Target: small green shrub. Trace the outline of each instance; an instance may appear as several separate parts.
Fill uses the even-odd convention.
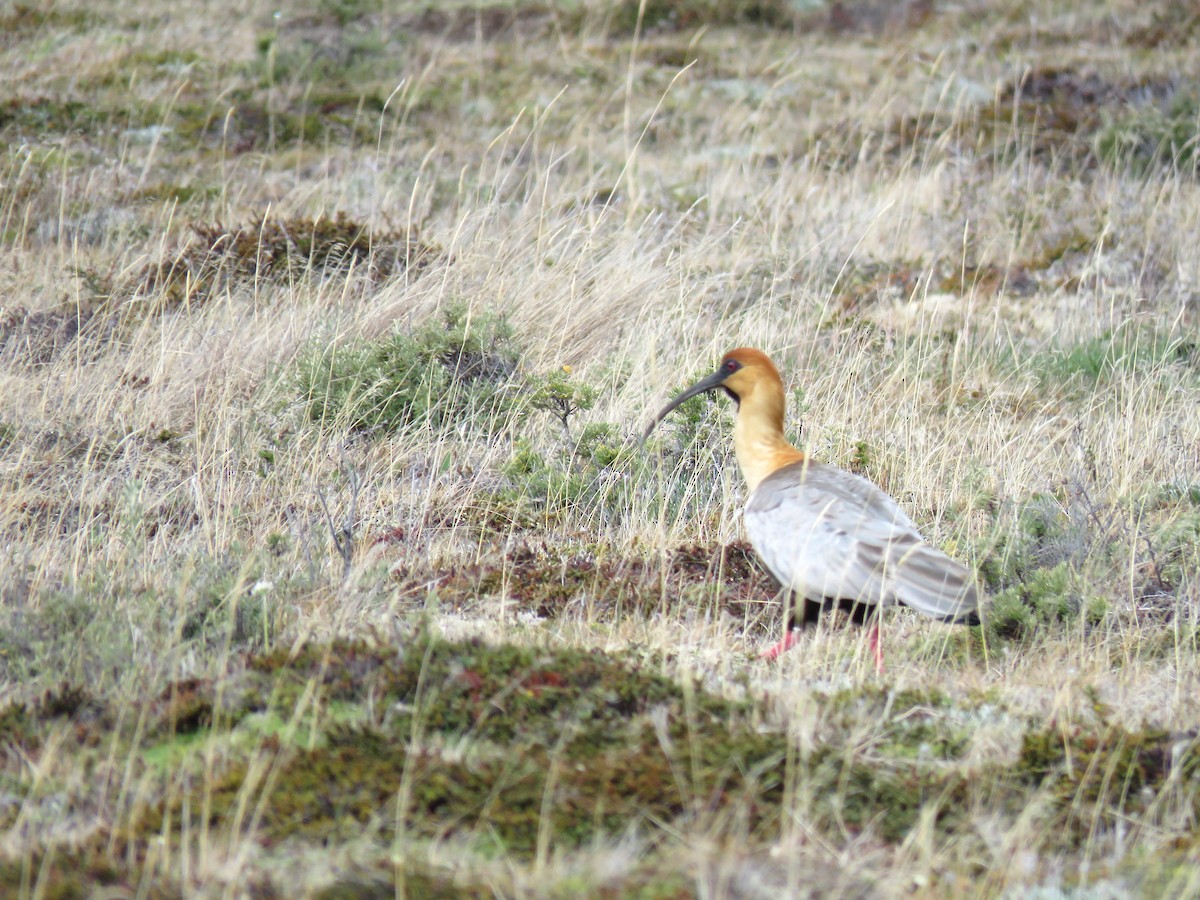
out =
[[[487,314],[473,315],[464,307],[457,305],[412,333],[398,332],[380,340],[351,342],[342,345],[314,343],[300,356],[294,380],[310,420],[329,427],[396,432],[425,427],[442,432],[465,424],[495,436],[510,429],[522,417],[526,405],[516,373],[520,353],[511,328],[503,317]]]
[[[562,427],[562,439],[558,446],[543,449],[527,437],[521,437],[514,444],[512,455],[502,470],[509,483],[492,498],[520,519],[528,518],[523,513],[539,512],[555,518],[581,506],[592,504],[611,511],[620,508],[626,499],[620,489],[625,479],[620,470],[630,462],[630,455],[615,425],[605,422],[588,423],[573,437],[571,420],[577,413],[590,410],[599,395],[599,389],[576,379],[568,366],[547,375],[526,379],[519,387],[529,407],[549,413]]]
[[[184,609],[179,631],[184,640],[218,647],[227,642],[235,648],[269,649],[282,623],[281,607],[274,600],[274,585],[262,578],[262,566],[254,561],[248,569],[245,561],[238,568],[235,551],[226,561],[214,560],[201,566],[197,574],[197,581]]]
[[[1167,101],[1160,103],[1151,102],[1135,105],[1107,118],[1095,137],[1095,150],[1097,157],[1110,166],[1129,169],[1142,176],[1161,169],[1196,174],[1196,146],[1200,136],[1200,92],[1192,87],[1176,91]]]
[[[551,413],[561,424],[565,435],[569,440],[570,428],[570,418],[578,412],[590,410],[594,405],[598,392],[595,388],[572,380],[570,367],[565,367],[547,375],[532,385],[530,404],[533,408]]]
[[[1188,579],[1188,574],[1195,571],[1200,558],[1200,513],[1188,512],[1159,529],[1153,540],[1156,558],[1154,562],[1158,578],[1167,585],[1180,585]]]
[[[627,451],[621,441],[617,427],[610,423],[590,423],[584,429],[575,447],[575,454],[601,469],[610,467],[627,457]]]
[[[513,455],[503,469],[503,473],[511,482],[511,488],[501,493],[503,499],[519,503],[531,501],[538,507],[568,506],[582,498],[586,490],[586,480],[571,471],[568,465],[560,464],[540,453],[528,439],[521,439],[516,442]]]
[[[498,496],[506,505],[527,506],[556,518],[572,510],[590,506],[609,514],[621,515],[630,511],[628,492],[633,461],[628,449],[621,444],[616,427],[609,423],[592,423],[585,427],[578,441],[564,446],[558,453],[545,454],[537,450],[530,441],[523,439],[516,443],[513,455],[503,470],[511,485]]]
[[[998,637],[1015,638],[1026,636],[1039,626],[1071,621],[1081,615],[1089,625],[1101,622],[1109,612],[1106,598],[1085,592],[1083,572],[1107,571],[1115,556],[1124,558],[1129,537],[1119,521],[1111,519],[1109,509],[1094,506],[1084,492],[1077,496],[1033,495],[1016,514],[1012,525],[993,535],[978,567],[980,578],[992,598],[988,616],[989,629]]]
[[[706,465],[711,466],[715,460],[727,455],[729,448],[729,414],[724,408],[727,401],[713,390],[690,398],[675,409],[659,424],[649,445],[661,451],[668,463],[687,470]],[[695,373],[685,382],[691,384],[710,374],[712,369],[706,368]]]
[[[708,495],[697,491],[695,473],[705,473],[705,484],[714,483],[710,476],[729,457],[728,426],[723,403],[707,393],[690,399],[669,415],[645,446],[634,445],[623,437],[617,425],[605,422],[587,423],[575,437],[569,424],[574,413],[592,408],[599,390],[572,380],[569,371],[555,373],[534,384],[531,405],[551,413],[563,427],[563,442],[557,451],[543,452],[527,441],[519,442],[504,473],[512,483],[499,499],[533,508],[556,518],[572,509],[620,521],[630,516],[657,516],[663,511],[671,519],[687,514],[703,517]]]
[[[673,521],[710,522],[719,505],[712,501],[722,490],[720,473],[734,464],[730,437],[731,403],[717,392],[706,392],[687,400],[669,414],[650,437],[637,451],[633,490],[646,506],[643,516]],[[685,382],[690,384],[711,373],[711,368],[705,367]]]
[[[1039,625],[1063,622],[1075,617],[1083,607],[1083,602],[1077,590],[1076,579],[1066,562],[1055,566],[1034,571],[1024,583],[1007,588],[993,597],[987,619],[990,628],[996,636],[1014,638],[1026,636]],[[1090,622],[1097,615],[1103,616],[1103,611],[1090,601],[1087,605]]]

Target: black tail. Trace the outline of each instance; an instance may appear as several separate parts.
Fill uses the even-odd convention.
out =
[[[971,610],[968,612],[957,616],[947,616],[936,620],[948,624],[953,624],[969,626],[977,626],[981,625],[981,620],[978,610]]]

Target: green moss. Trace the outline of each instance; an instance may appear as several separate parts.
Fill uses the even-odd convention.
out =
[[[1196,749],[1159,731],[1130,732],[1107,723],[1100,705],[1098,726],[1027,731],[1016,763],[982,773],[955,765],[990,702],[980,696],[965,703],[935,689],[893,691],[874,684],[817,697],[822,739],[798,754],[785,733],[762,727],[752,703],[724,699],[604,653],[440,640],[420,631],[398,645],[341,642],[257,655],[225,693],[237,695],[236,707],[221,711],[225,768],[137,815],[119,842],[136,859],[144,842],[161,840],[164,829],[223,828],[248,801],[256,810],[256,830],[244,837],[270,847],[372,842],[407,841],[455,841],[466,854],[528,862],[542,852],[569,854],[635,832],[702,828],[707,839],[763,848],[779,841],[789,777],[795,779],[812,822],[821,828],[868,833],[890,845],[901,845],[920,823],[948,840],[972,835],[971,811],[986,802],[990,815],[1019,816],[1034,790],[1051,798],[1056,824],[1039,847],[1076,848],[1130,816],[1144,817],[1167,786],[1200,814],[1195,778],[1200,770]],[[141,757],[154,771],[190,772],[215,718],[217,684],[186,680],[169,688],[152,707],[149,732],[172,736],[148,746]],[[373,890],[397,883],[391,866],[344,877],[328,890]],[[77,717],[92,702],[78,691],[65,690],[47,698],[44,713],[61,710]],[[405,874],[406,884],[449,890],[456,882],[418,867]],[[301,697],[311,710],[304,728],[287,740]],[[25,728],[27,712],[11,707],[12,727]],[[873,723],[868,754],[861,743],[863,723]],[[265,701],[272,711],[253,717],[246,710]],[[83,730],[112,727],[83,718]]]
[[[24,703],[8,703],[0,712],[0,742],[10,746],[23,746],[30,750],[36,750],[40,742],[40,738],[32,731],[32,727],[37,720]]]
[[[95,24],[96,20],[95,16],[85,8],[64,8],[63,6],[25,3],[19,2],[5,8],[0,15],[0,31],[9,39],[30,37],[49,30],[81,31]]]
[[[398,863],[378,866],[378,871],[364,870],[340,877],[336,882],[313,893],[314,900],[394,900],[399,896],[440,900],[492,900],[498,892],[490,885],[471,883],[469,872],[451,872],[435,870],[408,860]]]
[[[72,850],[63,848],[52,852],[39,852],[22,861],[0,861],[0,892],[10,896],[28,896],[31,885],[36,883],[38,887],[37,895],[52,900],[85,900],[104,893],[123,891],[130,882],[138,880],[136,870],[113,859],[101,850]],[[147,900],[156,900],[179,895],[174,891],[164,891],[160,885],[154,885],[146,893]]]
[[[779,828],[787,743],[783,735],[757,730],[744,703],[721,700],[601,654],[439,641],[419,636],[399,653],[352,644],[305,647],[293,658],[279,652],[253,660],[252,669],[296,687],[317,682],[325,696],[393,711],[371,723],[328,725],[313,749],[283,750],[278,774],[262,804],[261,839],[335,842],[368,832],[389,841],[399,814],[409,838],[462,840],[484,855],[500,853],[528,860],[548,838],[552,849],[569,851],[624,832],[633,823],[662,823],[701,815],[716,828],[770,841]],[[851,724],[887,714],[884,736],[872,749],[890,761],[885,771],[829,745],[804,763],[805,778],[818,787],[821,817],[873,830],[889,841],[900,841],[932,807],[936,828],[958,829],[969,789],[964,777],[928,766],[931,759],[954,759],[965,747],[970,723],[953,719],[953,701],[937,691],[890,692],[874,688],[835,695],[823,703]],[[211,794],[214,823],[257,789],[244,766],[234,765]],[[448,755],[438,748],[449,745],[474,748]],[[297,695],[286,689],[274,691],[278,703]]]
[[[211,683],[196,678],[172,683],[159,698],[159,727],[174,735],[185,735],[206,729],[213,724],[214,706],[214,691]]]
[[[665,607],[688,604],[701,609],[718,607],[739,619],[755,618],[760,607],[777,594],[777,586],[745,541],[726,545],[690,545],[674,548],[663,556],[616,558],[585,552],[551,555],[542,547],[522,546],[507,553],[502,561],[490,561],[444,576],[437,592],[440,602],[455,606],[468,605],[499,594],[512,607],[548,618],[577,613],[581,609],[607,623],[626,616],[648,617],[661,614]],[[411,573],[412,578],[419,581],[425,573]]]
[[[949,776],[920,769],[883,770],[879,766],[863,763],[851,763],[837,772],[838,791],[831,796],[830,813],[856,829],[872,828],[883,840],[893,843],[902,841],[924,816],[932,812],[934,824],[945,830],[954,830],[966,824],[969,792],[965,777],[954,773]]]
[[[65,99],[58,97],[42,97],[36,99],[14,98],[0,105],[0,132],[12,129],[40,134],[91,133],[99,132],[108,127],[127,127],[129,112],[101,108],[85,99]]]
[[[140,755],[140,761],[152,770],[165,775],[177,774],[182,771],[184,763],[190,758],[195,758],[198,750],[202,749],[209,735],[203,732],[191,732],[147,746]]]
[[[971,717],[958,714],[955,705],[948,696],[935,689],[921,690],[912,689],[896,690],[882,686],[867,685],[837,692],[828,698],[830,725],[850,735],[858,722],[879,722],[879,732],[873,742],[873,752],[887,759],[932,761],[958,759],[966,750],[977,722]]]
[[[388,837],[398,808],[405,816],[406,833],[435,839],[454,835],[493,851],[529,858],[547,828],[557,846],[576,849],[601,835],[618,835],[639,819],[670,820],[703,807],[716,816],[721,809],[745,809],[755,830],[776,822],[781,789],[778,768],[785,748],[778,735],[763,735],[743,723],[747,706],[717,699],[602,654],[464,643],[452,644],[419,636],[400,653],[353,644],[305,648],[291,658],[280,652],[253,660],[252,670],[294,687],[273,690],[276,703],[287,705],[305,685],[318,684],[323,700],[368,702],[389,712],[377,724],[330,724],[314,749],[288,752],[262,809],[263,839],[341,840],[370,828]],[[237,805],[248,788],[246,767],[235,764],[212,793],[213,822]],[[413,750],[416,732],[427,742],[470,740],[479,749],[465,760],[448,758],[435,749]],[[150,817],[151,831],[162,818]]]
[[[608,12],[610,34],[625,36],[631,34],[639,27],[646,30],[688,30],[697,28],[746,24],[789,29],[794,28],[795,12],[793,5],[782,0],[677,0],[623,0],[612,5]]]
[[[184,183],[161,182],[141,189],[135,194],[134,199],[144,201],[167,204],[183,204],[216,200],[221,196],[222,190],[221,186]]]
[[[388,836],[397,807],[406,815],[405,832],[431,838],[466,837],[479,846],[523,858],[531,858],[546,828],[559,848],[579,848],[601,835],[617,835],[641,819],[672,821],[700,803],[714,813],[725,807],[754,807],[753,818],[759,827],[776,820],[780,786],[776,770],[782,758],[779,739],[743,733],[730,735],[715,725],[696,731],[679,721],[670,721],[675,750],[664,750],[650,725],[619,727],[616,741],[584,725],[573,739],[530,742],[528,733],[509,737],[499,758],[455,762],[435,752],[413,753],[406,729],[394,735],[361,728],[333,732],[324,747],[298,754],[282,769],[263,813],[264,838],[272,841],[297,836],[323,841],[343,839],[369,826]],[[238,803],[245,773],[235,770],[214,795],[214,815]],[[584,718],[574,717],[557,723],[569,736]]]
[[[1180,743],[1165,731],[1150,729],[1133,733],[1111,723],[1093,731],[1075,726],[1049,727],[1041,731],[1030,731],[1024,736],[1017,771],[1022,779],[1049,792],[1056,802],[1055,818],[1062,831],[1054,833],[1055,840],[1074,847],[1093,839],[1096,830],[1120,827],[1125,821],[1146,816],[1169,781],[1188,786],[1181,799],[1200,814],[1200,795],[1195,786],[1195,776],[1200,770],[1200,755],[1193,744]]]

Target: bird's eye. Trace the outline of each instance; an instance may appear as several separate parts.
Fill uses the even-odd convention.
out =
[[[729,359],[724,362],[723,369],[729,373],[735,372],[740,366],[736,360],[732,359]]]

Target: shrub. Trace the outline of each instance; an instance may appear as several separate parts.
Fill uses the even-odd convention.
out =
[[[1200,134],[1200,94],[1194,89],[1177,90],[1164,104],[1148,103],[1136,105],[1109,119],[1099,131],[1095,140],[1095,152],[1100,159],[1115,167],[1126,167],[1139,174],[1147,174],[1163,168],[1190,174],[1195,172],[1195,147]]]
[[[549,412],[558,419],[568,440],[570,435],[570,418],[577,412],[590,410],[594,405],[598,392],[594,387],[571,380],[571,369],[565,366],[551,373],[532,386],[530,404],[533,408]]]
[[[513,455],[503,470],[511,485],[499,497],[507,505],[529,505],[554,517],[584,505],[592,504],[602,511],[610,513],[627,512],[630,507],[628,493],[634,458],[621,441],[617,427],[610,423],[599,422],[585,425],[577,441],[566,440],[557,453],[540,453],[529,440],[521,439],[516,444]]]
[[[995,634],[1005,637],[1021,637],[1038,625],[1065,621],[1075,616],[1083,605],[1076,591],[1075,579],[1067,564],[1061,563],[1053,567],[1040,569],[1032,573],[1025,583],[1005,589],[994,596],[987,617],[989,626]],[[1088,603],[1089,620],[1103,612],[1094,604]]]
[[[295,380],[310,419],[327,427],[396,432],[425,426],[441,431],[468,424],[494,435],[507,431],[522,415],[522,393],[516,375],[519,351],[505,318],[488,314],[472,315],[464,306],[455,306],[412,333],[397,332],[379,341],[362,341],[339,345],[312,344],[300,357]]]

